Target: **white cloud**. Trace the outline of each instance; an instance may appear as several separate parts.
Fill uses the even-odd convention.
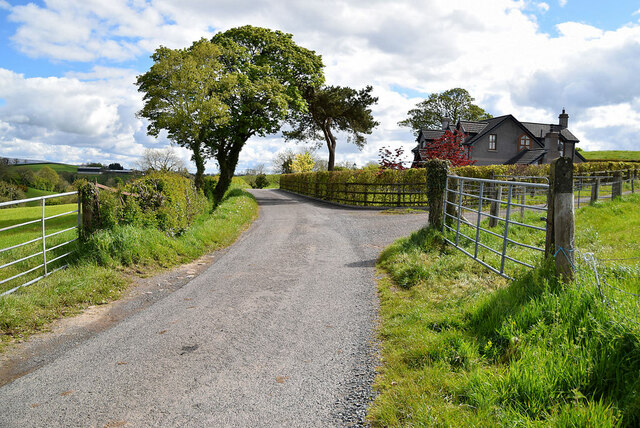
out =
[[[560,7],[565,7],[568,2],[568,0],[558,0],[558,3]]]
[[[549,4],[545,2],[539,2],[541,3],[537,3],[536,6],[542,13],[547,12],[550,8]]]
[[[87,73],[69,72],[63,77],[26,78],[9,70],[0,70],[0,123],[9,129],[0,140],[4,148],[9,144],[24,145],[25,141],[49,146],[87,148],[111,159],[122,155],[133,162],[146,146],[166,146],[166,139],[153,140],[145,135],[144,123],[133,116],[141,105],[134,83],[136,74],[146,71],[120,69],[117,62],[145,57],[160,45],[183,48],[198,38],[211,36],[215,31],[248,24],[291,32],[296,42],[323,55],[327,83],[361,88],[371,83],[380,101],[373,111],[380,124],[361,153],[341,137],[338,143],[338,161],[346,159],[362,164],[376,159],[378,147],[403,145],[407,153],[413,144],[411,131],[396,125],[421,98],[410,98],[393,89],[401,87],[424,94],[456,87],[466,87],[480,104],[496,115],[511,113],[522,120],[555,121],[562,106],[572,115],[572,129],[586,146],[605,144],[594,124],[623,105],[636,106],[640,88],[634,73],[640,68],[640,26],[628,25],[615,31],[604,31],[596,27],[574,22],[559,23],[557,38],[540,32],[529,5],[545,13],[550,7],[548,2],[504,0],[481,2],[474,0],[425,0],[418,5],[413,1],[327,0],[291,1],[245,0],[194,1],[162,0],[148,1],[46,0],[43,6],[32,4],[11,7],[10,19],[19,26],[12,40],[21,53],[54,61],[82,61],[99,64]],[[276,136],[264,139],[251,139],[241,154],[240,170],[261,163],[269,164],[273,155],[285,145],[281,138]],[[627,144],[637,134],[640,118],[631,114],[627,129],[612,144]],[[318,152],[326,157],[326,148]]]

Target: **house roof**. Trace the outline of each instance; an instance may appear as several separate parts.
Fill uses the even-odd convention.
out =
[[[471,134],[476,134],[482,131],[488,124],[489,123],[485,121],[481,122],[467,121],[462,121],[461,119],[460,124],[463,132]]]
[[[464,144],[467,145],[472,145],[476,142],[483,138],[484,136],[503,123],[508,120],[511,120],[515,123],[526,133],[531,137],[539,147],[543,147],[543,143],[535,135],[513,116],[509,114],[510,115],[506,115],[493,118],[486,121],[487,125],[483,127],[482,131],[468,139]],[[482,123],[481,121],[476,123]]]
[[[515,156],[506,162],[504,164],[525,164],[525,165],[537,163],[548,151],[545,149],[527,149],[521,151]]]
[[[444,130],[425,129],[421,129],[420,133],[421,133],[425,140],[431,140],[436,139],[442,136],[445,132]],[[418,136],[419,140],[420,136]]]
[[[547,124],[528,122],[521,122],[530,132],[538,138],[543,139],[547,133],[554,131],[559,132],[560,136],[565,140],[563,141],[580,142],[567,128],[561,129],[559,125],[551,124]]]

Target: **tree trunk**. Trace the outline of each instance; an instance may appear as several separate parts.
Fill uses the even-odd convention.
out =
[[[221,203],[227,190],[230,187],[238,160],[240,151],[246,140],[242,141],[234,141],[228,150],[219,150],[216,156],[220,170],[220,176],[215,188],[214,191],[215,205]]]
[[[194,150],[193,159],[196,165],[195,183],[196,189],[202,189],[204,184],[203,177],[205,169],[205,162],[204,158],[200,152],[200,150]]]
[[[333,171],[335,163],[335,153],[336,141],[334,136],[332,135],[330,127],[330,122],[324,127],[322,128],[323,130],[329,153],[328,167],[328,171]]]

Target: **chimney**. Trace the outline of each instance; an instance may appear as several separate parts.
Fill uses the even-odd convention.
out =
[[[443,117],[441,121],[442,125],[442,130],[447,130],[451,121],[451,119],[447,117]]]
[[[569,116],[570,115],[566,114],[564,107],[562,111],[562,112],[559,116],[559,124],[562,130],[568,127],[568,122]]]

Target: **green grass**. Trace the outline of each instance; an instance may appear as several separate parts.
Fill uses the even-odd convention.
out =
[[[619,161],[640,161],[640,151],[583,151],[579,153],[588,160],[596,160]]]
[[[51,168],[58,173],[61,172],[69,172],[76,173],[78,168],[78,167],[74,165],[51,163],[39,163],[37,164],[28,164],[24,165],[22,164],[16,165],[12,165],[11,168],[18,168],[23,167],[34,170],[35,173],[44,167],[47,166]]]
[[[640,328],[638,323],[639,299],[604,287],[603,292],[614,310],[602,303],[593,272],[581,263],[576,284],[566,285],[554,279],[551,263],[539,263],[536,269],[519,273],[515,281],[509,282],[488,271],[460,252],[443,244],[439,233],[422,230],[393,243],[380,256],[379,267],[389,274],[380,281],[382,358],[383,362],[376,384],[380,392],[368,416],[376,427],[450,426],[637,426],[640,422]],[[601,203],[581,209],[577,213],[577,246],[584,251],[594,251],[601,259],[623,254],[626,258],[638,255],[637,236],[629,232],[637,227],[639,194]],[[640,292],[640,261],[624,260],[598,267],[608,284],[636,293]],[[636,239],[636,248],[629,246]]]
[[[51,192],[49,191],[32,188],[28,188],[27,192],[25,192],[25,197],[28,198],[33,198],[43,196],[45,196],[57,193],[58,192]]]
[[[134,271],[138,274],[145,275],[161,269],[190,261],[206,253],[232,244],[257,216],[258,208],[255,199],[248,193],[234,186],[228,192],[223,201],[214,212],[203,216],[182,235],[175,237],[170,237],[157,230],[125,226],[97,232],[86,242],[80,245],[70,267],[0,299],[0,350],[16,339],[21,339],[43,329],[56,318],[77,313],[89,305],[105,303],[118,298],[129,284],[128,273]],[[24,218],[25,214],[15,213],[14,217]],[[50,209],[64,209],[64,206],[55,206]]]

